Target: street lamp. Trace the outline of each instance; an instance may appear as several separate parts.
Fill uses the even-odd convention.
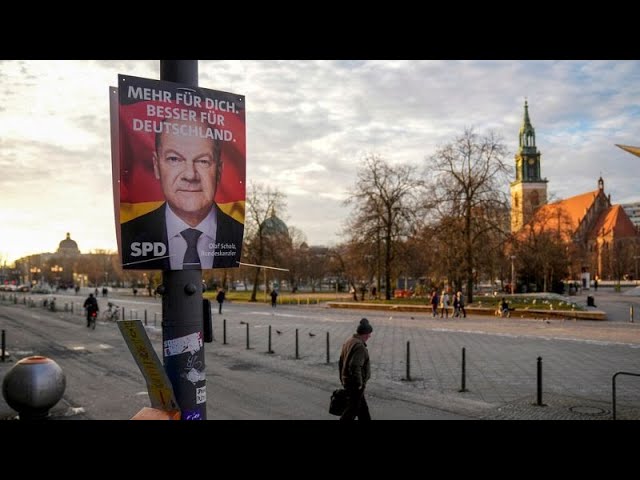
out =
[[[63,267],[56,265],[52,267],[51,266],[51,270],[54,274],[54,277],[56,281],[56,285],[58,285],[60,277],[57,275],[63,271]]]
[[[635,257],[634,255],[635,265],[635,276],[636,284],[638,281],[638,259],[640,259],[640,255],[636,255]]]
[[[36,280],[32,277],[35,277],[35,274],[37,274],[41,273],[41,269],[37,267],[31,267],[29,270],[31,274],[32,278],[30,278],[30,282],[33,286],[33,284],[35,281]]]
[[[515,291],[515,272],[514,261],[516,257],[513,255],[509,258],[511,258],[511,292],[509,292],[513,295]]]

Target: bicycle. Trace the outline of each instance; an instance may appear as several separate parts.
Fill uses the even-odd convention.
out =
[[[97,311],[93,311],[90,315],[89,313],[89,327],[93,330],[95,330],[96,327]]]
[[[103,314],[103,319],[106,321],[118,321],[120,318],[120,306],[116,305],[111,302],[108,302],[108,308]]]

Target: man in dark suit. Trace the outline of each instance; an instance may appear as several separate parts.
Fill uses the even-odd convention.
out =
[[[244,225],[222,211],[214,200],[222,170],[219,140],[195,135],[180,135],[184,132],[196,132],[199,125],[182,122],[177,129],[164,129],[162,133],[156,134],[156,149],[153,155],[153,165],[156,178],[160,181],[166,201],[158,208],[121,225],[121,244],[123,265],[129,268],[175,270],[237,267],[240,259]]]

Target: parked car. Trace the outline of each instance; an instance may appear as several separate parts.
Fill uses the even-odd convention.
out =
[[[31,292],[33,293],[46,294],[50,294],[52,293],[52,289],[47,285],[42,284],[38,284],[33,287],[32,286]]]
[[[17,287],[17,291],[22,292],[28,292],[31,290],[31,286],[27,284],[22,284]]]

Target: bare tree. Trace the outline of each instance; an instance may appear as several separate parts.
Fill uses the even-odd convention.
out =
[[[406,237],[412,231],[419,205],[418,200],[422,183],[417,177],[415,167],[406,165],[392,166],[378,156],[373,155],[366,157],[358,173],[358,177],[353,194],[346,200],[346,204],[354,205],[354,214],[347,222],[352,244],[379,239],[383,249],[383,263],[385,283],[385,297],[388,301],[391,297],[391,276],[396,244],[401,239]],[[376,249],[376,256],[380,254]]]
[[[569,215],[563,208],[551,206],[539,208],[535,213],[533,220],[516,233],[513,239],[514,252],[517,262],[519,275],[528,283],[535,283],[538,289],[543,291],[556,290],[561,280],[568,277],[573,253],[571,220]]]
[[[427,280],[424,278],[425,272],[433,272],[434,264],[433,258],[431,254],[431,247],[433,246],[432,235],[428,234],[429,229],[423,227],[399,245],[399,255],[400,259],[398,272],[415,280],[415,294],[421,296],[425,294],[425,287],[428,291],[431,285],[422,285],[422,280]]]
[[[479,137],[472,129],[465,129],[463,134],[439,149],[428,159],[427,174],[430,192],[427,203],[431,208],[434,223],[442,226],[449,233],[453,230],[460,239],[454,248],[459,254],[455,261],[461,263],[455,268],[460,269],[461,281],[466,281],[468,303],[473,302],[473,274],[477,255],[485,255],[484,241],[488,232],[505,230],[501,213],[508,203],[507,197],[502,189],[507,181],[507,167],[504,161],[506,149],[500,138],[494,133]]]
[[[637,238],[631,237],[617,239],[613,242],[605,243],[605,250],[608,250],[607,261],[603,266],[605,271],[605,275],[613,279],[619,285],[625,274],[629,274],[632,270],[634,257],[634,253],[636,249]]]
[[[309,247],[307,244],[307,240],[303,232],[299,228],[293,227],[289,227],[289,234],[291,241],[289,251],[285,253],[282,265],[289,270],[287,276],[292,290],[297,287],[301,277],[306,271],[307,260],[309,257]]]
[[[336,273],[336,277],[345,279],[350,288],[354,301],[358,301],[358,291],[364,292],[373,279],[374,274],[373,269],[373,263],[366,260],[372,260],[373,256],[367,252],[367,245],[354,239],[348,242],[340,244],[331,249],[328,254],[330,259],[329,268]],[[362,293],[362,300],[364,300],[364,293]]]
[[[276,241],[265,234],[266,220],[276,211],[283,211],[285,207],[285,195],[278,190],[259,183],[251,182],[247,191],[246,204],[246,220],[244,234],[243,260],[248,263],[263,265],[266,260],[273,260],[277,252]],[[251,301],[256,301],[257,291],[260,275],[260,269],[255,268]]]

